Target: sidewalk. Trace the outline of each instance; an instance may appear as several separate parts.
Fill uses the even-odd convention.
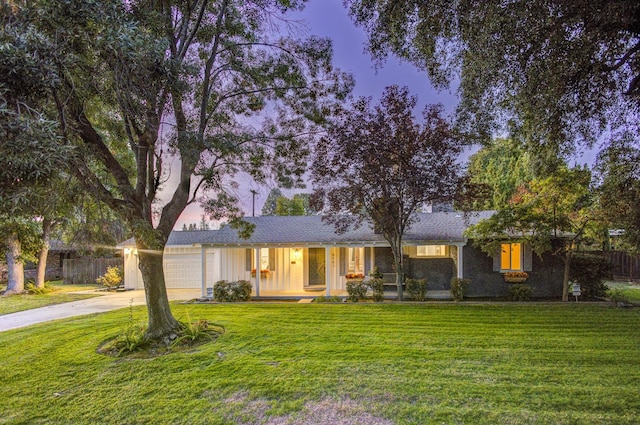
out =
[[[121,292],[102,292],[100,296],[88,299],[48,306],[4,315],[0,315],[0,332],[64,318],[96,313],[100,313],[127,307],[131,305],[142,305],[146,304],[144,289]],[[201,296],[201,289],[168,289],[168,296],[170,300],[187,300]]]

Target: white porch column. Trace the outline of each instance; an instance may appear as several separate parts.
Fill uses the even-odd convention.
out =
[[[371,270],[374,270],[375,268],[375,248],[376,247],[372,246],[370,248],[370,260]],[[366,270],[365,269],[365,274],[366,274],[370,271]]]
[[[261,272],[260,274],[261,268],[261,258],[260,249],[259,247],[255,249],[255,268],[256,272],[255,277],[255,296],[258,297],[260,296]]]
[[[463,249],[464,245],[460,244],[457,244],[457,273],[457,277],[462,279],[463,277]]]
[[[331,296],[330,289],[331,291],[331,275],[333,271],[331,263],[331,246],[325,246],[325,276],[326,294],[327,298]]]
[[[201,278],[202,298],[206,298],[206,247],[205,245],[201,245],[201,265],[202,269],[201,274]]]

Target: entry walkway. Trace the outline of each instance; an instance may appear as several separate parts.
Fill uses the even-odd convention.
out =
[[[146,304],[144,289],[121,292],[103,292],[100,296],[83,300],[47,306],[4,315],[0,315],[0,332],[55,320],[89,314],[106,312],[135,305],[142,305]],[[168,296],[170,300],[188,300],[201,296],[201,289],[168,289]]]

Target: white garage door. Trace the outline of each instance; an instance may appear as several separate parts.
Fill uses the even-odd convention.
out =
[[[167,288],[200,288],[202,283],[201,276],[202,271],[201,260],[201,250],[198,248],[166,248],[163,261],[166,284]]]

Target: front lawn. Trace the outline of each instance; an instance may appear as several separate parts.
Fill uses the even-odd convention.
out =
[[[55,281],[50,283],[53,291],[41,294],[24,294],[5,297],[0,296],[0,315],[56,304],[64,303],[99,296],[99,294],[75,294],[70,292],[96,289],[97,285],[65,285],[60,281]],[[3,286],[0,291],[7,289]]]
[[[116,359],[96,354],[97,345],[121,331],[129,321],[130,309],[79,318],[0,333],[0,380],[3,384],[1,423],[206,424],[635,424],[640,416],[640,309],[621,309],[584,303],[556,304],[293,304],[253,303],[245,304],[173,305],[174,314],[181,319],[204,319],[225,325],[226,333],[216,341],[189,352],[175,353],[152,359]],[[133,322],[144,321],[145,308],[133,308]]]

